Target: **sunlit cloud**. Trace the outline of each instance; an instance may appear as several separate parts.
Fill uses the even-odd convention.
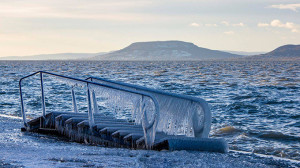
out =
[[[257,26],[260,27],[268,27],[270,25],[267,23],[258,23]]]
[[[223,33],[227,35],[231,35],[235,34],[234,31],[227,31]]]
[[[285,28],[291,30],[291,32],[295,33],[299,32],[299,28],[300,26],[292,22],[288,22],[284,23],[277,19],[274,20],[269,23],[258,23],[257,26],[260,27],[272,27]]]
[[[282,9],[286,9],[291,10],[297,12],[298,11],[297,8],[300,8],[300,4],[281,4],[277,5],[272,5],[269,7],[273,8]]]
[[[195,27],[199,27],[201,25],[199,24],[194,22],[190,24],[190,26]]]
[[[298,26],[295,24],[291,22],[282,23],[280,20],[273,20],[270,25],[274,27],[277,27],[289,29],[293,32],[298,32]]]

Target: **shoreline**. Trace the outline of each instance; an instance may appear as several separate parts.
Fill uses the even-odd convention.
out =
[[[46,135],[41,135],[34,133],[21,133],[20,129],[22,125],[22,121],[21,118],[16,118],[5,115],[0,115],[0,145],[0,166],[8,168],[21,167],[38,167],[42,166],[53,167],[111,167],[125,166],[134,167],[195,167],[203,166],[210,167],[251,167],[255,168],[260,167],[296,167],[300,166],[300,161],[294,161],[289,159],[277,158],[272,156],[268,157],[261,155],[240,151],[236,151],[230,150],[227,154],[203,152],[191,151],[157,151],[135,150],[116,148],[109,148],[76,143],[61,140],[55,137],[51,137]]]

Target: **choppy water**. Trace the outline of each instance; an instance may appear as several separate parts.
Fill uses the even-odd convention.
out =
[[[176,93],[184,94],[203,98],[209,102],[213,116],[212,125],[211,137],[224,137],[230,143],[230,149],[245,151],[282,157],[300,161],[300,62],[259,62],[235,62],[231,61],[225,62],[116,62],[106,62],[88,61],[89,62],[70,61],[0,61],[0,114],[21,116],[19,99],[18,80],[22,77],[36,71],[43,70],[60,74],[77,77],[83,79],[89,76],[96,76],[154,88]],[[48,92],[49,101],[47,101],[47,107],[51,107],[55,109],[65,109],[71,107],[70,91],[61,89],[59,93],[60,97],[57,92]],[[40,112],[40,93],[37,87],[30,90],[25,86],[27,105],[29,109],[29,115],[33,116]],[[38,81],[36,83],[28,81],[29,85],[38,85]],[[81,105],[80,110],[86,110],[85,106]]]

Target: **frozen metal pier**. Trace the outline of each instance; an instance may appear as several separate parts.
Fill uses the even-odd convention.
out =
[[[118,147],[136,149],[169,150],[193,150],[219,152],[227,153],[228,149],[227,144],[224,139],[220,139],[207,138],[210,131],[211,115],[208,105],[203,99],[187,96],[169,93],[157,90],[125,83],[94,77],[90,77],[85,80],[42,71],[39,71],[21,78],[19,82],[20,90],[21,109],[24,123],[23,131],[35,132],[47,134],[60,135],[68,138],[69,140],[78,142],[111,147]],[[48,90],[54,89],[54,83],[62,83],[64,89],[69,87],[72,104],[72,109],[56,111],[52,110],[48,110],[47,103]],[[26,87],[30,89],[32,78],[40,81],[40,93],[41,115],[27,121],[25,106],[24,87],[26,81]],[[81,91],[86,98],[78,103],[76,93]],[[78,108],[84,104],[86,108]]]

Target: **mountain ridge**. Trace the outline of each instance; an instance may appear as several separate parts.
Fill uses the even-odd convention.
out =
[[[0,57],[0,60],[97,60],[120,61],[166,61],[197,60],[240,60],[244,59],[249,60],[267,60],[271,59],[278,60],[300,60],[300,45],[296,45],[290,44],[281,46],[269,52],[263,53],[262,54],[248,55],[238,54],[239,51],[226,51],[214,50],[200,47],[190,42],[171,40],[173,41],[160,41],[138,42],[133,43],[126,47],[119,50],[109,52],[87,53],[67,53],[47,54],[43,54],[28,56],[18,56]]]
[[[159,60],[197,60],[218,59],[237,58],[242,56],[235,54],[230,53],[217,50],[213,50],[196,46],[195,44],[189,42],[177,41],[159,41],[141,42],[137,42],[133,43],[126,47],[117,51],[102,55],[91,58],[93,60],[124,60],[132,61],[137,60],[141,61],[146,60],[146,61]]]
[[[300,59],[300,45],[288,44],[286,45],[284,45],[280,46],[273,50],[264,54],[257,55],[251,56],[249,56],[246,58],[251,59]]]

